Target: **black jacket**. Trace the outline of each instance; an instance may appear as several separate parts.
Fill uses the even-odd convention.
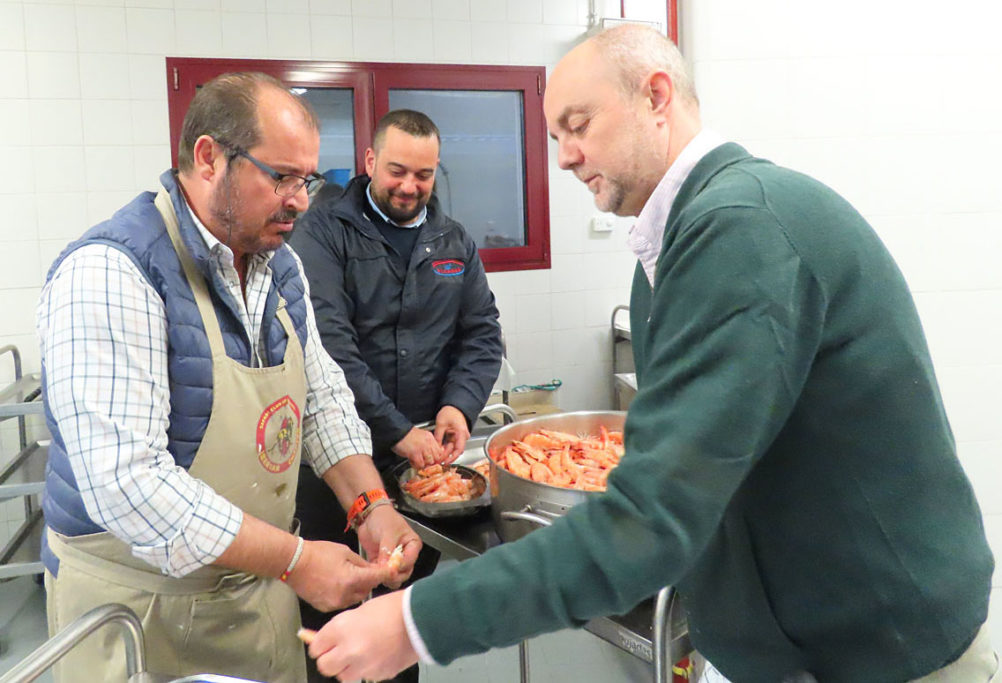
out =
[[[488,399],[500,367],[502,348],[497,308],[475,245],[460,224],[443,214],[434,196],[428,204],[428,215],[405,272],[398,264],[390,246],[373,223],[363,214],[369,177],[363,174],[353,179],[338,200],[316,204],[299,219],[290,243],[302,259],[311,290],[311,297],[324,347],[341,367],[354,394],[359,415],[371,426],[376,464],[383,469],[393,462],[388,448],[402,438],[415,423],[432,420],[444,404],[458,408],[471,424]]]

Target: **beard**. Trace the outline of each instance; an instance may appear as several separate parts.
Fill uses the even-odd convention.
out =
[[[414,207],[410,209],[403,209],[395,207],[392,203],[391,199],[393,195],[391,191],[381,192],[373,187],[372,197],[378,208],[388,217],[394,222],[401,225],[409,223],[420,214],[427,204],[429,199],[428,195],[414,194],[415,203]]]
[[[617,215],[623,204],[626,197],[627,189],[624,183],[620,179],[603,178],[606,185],[604,195],[596,194],[594,198],[596,206],[600,211],[616,214]]]
[[[267,226],[274,222],[294,222],[301,213],[290,207],[282,207],[262,225],[253,226],[240,218],[244,206],[240,192],[229,167],[219,186],[210,197],[209,213],[215,224],[225,231],[225,238],[220,241],[236,253],[253,254],[278,248],[280,243],[272,244],[266,243],[265,233]],[[283,241],[289,235],[282,233]]]

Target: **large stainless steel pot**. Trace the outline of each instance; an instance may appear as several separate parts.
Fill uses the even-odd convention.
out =
[[[554,519],[566,513],[567,509],[598,493],[558,487],[521,478],[496,465],[495,459],[508,445],[539,429],[548,429],[583,435],[598,435],[600,425],[610,430],[622,430],[627,413],[623,411],[580,411],[548,415],[507,425],[494,432],[484,444],[490,462],[491,498],[492,515],[500,538],[506,542],[518,539],[539,526],[546,526]]]

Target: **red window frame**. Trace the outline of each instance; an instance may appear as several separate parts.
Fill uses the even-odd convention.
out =
[[[166,62],[172,163],[176,166],[178,144],[184,115],[199,85],[222,73],[230,71],[259,71],[274,76],[290,87],[340,87],[353,89],[356,168],[364,169],[364,151],[370,144],[375,122],[389,110],[389,89],[505,90],[522,92],[525,165],[525,215],[527,244],[519,247],[479,249],[487,272],[538,269],[548,269],[550,265],[547,141],[545,121],[541,110],[545,71],[543,67],[415,64],[206,58],[167,58]]]

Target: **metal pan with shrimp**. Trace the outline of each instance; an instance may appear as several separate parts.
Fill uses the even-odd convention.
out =
[[[422,515],[430,517],[442,517],[471,515],[490,504],[490,494],[486,479],[480,473],[469,467],[461,465],[436,465],[417,471],[405,463],[398,472],[396,478],[400,491],[401,502],[407,507]]]

